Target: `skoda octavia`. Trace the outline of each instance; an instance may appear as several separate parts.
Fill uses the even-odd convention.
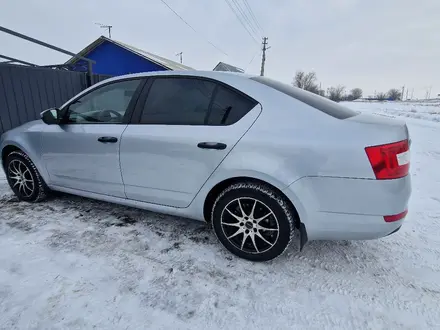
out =
[[[281,255],[288,246],[295,230],[299,231],[301,249],[308,240],[344,240],[375,239],[395,233],[403,224],[411,191],[409,170],[410,158],[410,140],[406,124],[389,118],[357,113],[327,99],[267,78],[230,73],[195,72],[157,72],[122,76],[106,80],[85,90],[60,107],[43,111],[40,120],[30,122],[3,134],[0,146],[3,167],[12,191],[24,202],[40,202],[53,190],[168,214],[202,220],[211,224],[218,239],[229,251],[240,257],[255,261],[266,261]]]

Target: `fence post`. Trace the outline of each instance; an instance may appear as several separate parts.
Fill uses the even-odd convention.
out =
[[[89,80],[88,78],[89,84],[88,88],[94,84],[94,80],[92,64],[91,62],[88,62],[88,74]]]

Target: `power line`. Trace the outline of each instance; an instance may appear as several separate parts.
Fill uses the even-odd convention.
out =
[[[170,6],[166,1],[162,0],[160,0],[163,4],[167,6],[173,13],[189,27],[190,27],[195,33],[200,35],[198,31],[194,28],[180,15],[172,8]],[[205,38],[206,41],[212,46],[225,55],[227,56],[229,55],[212,43],[212,42]]]
[[[253,11],[247,0],[243,0],[243,1],[249,12],[255,24],[260,30],[264,35],[264,30],[260,24]]]
[[[252,63],[256,56],[259,52],[260,50],[260,48],[258,48],[254,54],[252,58],[248,64],[249,65]]]
[[[255,37],[258,39],[260,38],[258,32],[253,26],[248,16],[241,6],[237,0],[229,0],[227,1],[232,1],[233,4],[238,11],[239,12],[235,11],[237,17],[239,17],[241,16],[243,24],[245,24],[249,33],[251,33],[253,38]],[[252,30],[253,34],[249,31]]]
[[[258,31],[254,27],[245,10],[244,11],[240,4],[237,0],[232,0],[233,3],[240,13],[242,18],[247,22],[248,26],[252,30],[254,34],[258,36]]]
[[[259,53],[260,49],[259,47],[254,54],[252,58],[249,62],[245,69],[243,70],[246,71],[247,71],[247,70],[251,64],[254,60],[257,54]]]
[[[242,19],[230,2],[229,0],[225,0],[229,7],[233,12],[237,18],[240,22],[243,27],[254,41],[258,44],[260,44],[259,43],[255,37],[252,34],[249,30],[245,23],[244,23]]]

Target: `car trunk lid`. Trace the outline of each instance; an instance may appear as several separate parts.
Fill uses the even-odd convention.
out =
[[[382,140],[377,143],[384,143],[395,142],[403,140],[410,140],[408,128],[404,121],[389,117],[380,115],[376,115],[361,113],[356,116],[351,117],[345,120],[345,121],[359,124],[371,134],[375,135],[370,137],[374,140]]]

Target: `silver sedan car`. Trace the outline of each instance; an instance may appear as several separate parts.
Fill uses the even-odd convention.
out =
[[[255,261],[267,261],[283,253],[291,242],[295,229],[300,233],[300,249],[309,240],[343,240],[374,239],[395,233],[403,224],[411,191],[409,168],[409,134],[405,123],[384,117],[360,114],[324,98],[264,77],[218,72],[157,72],[123,76],[103,81],[82,92],[60,107],[42,112],[41,118],[3,134],[0,145],[2,164],[11,188],[21,201],[40,202],[53,190],[208,222],[223,245],[237,256]]]

